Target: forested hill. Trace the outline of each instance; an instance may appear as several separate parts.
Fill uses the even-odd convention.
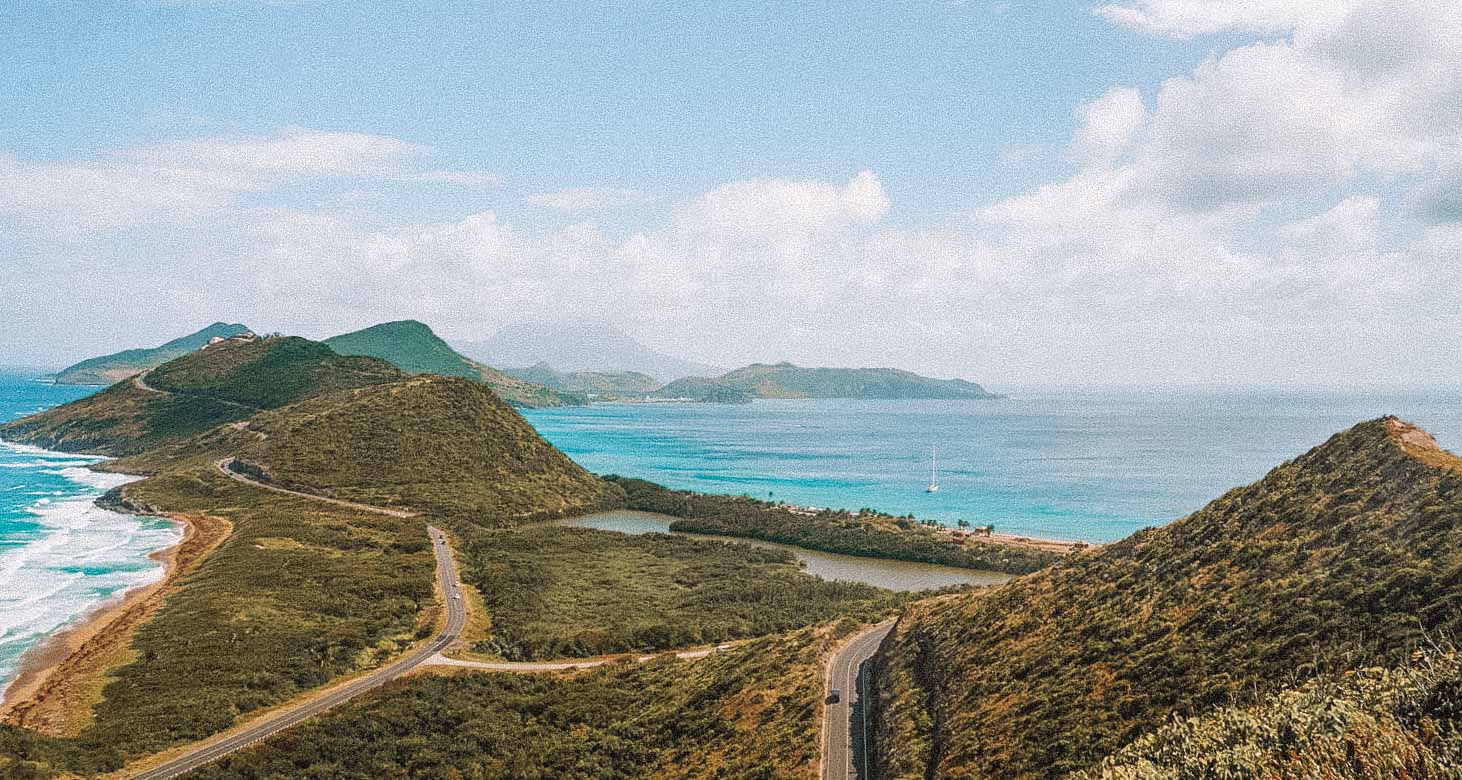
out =
[[[879,656],[877,751],[884,778],[1049,778],[1088,767],[1176,715],[1191,715],[1356,665],[1395,666],[1432,638],[1462,636],[1462,461],[1439,448],[1426,433],[1392,417],[1360,424],[1244,488],[1237,488],[1190,516],[1018,579],[986,595],[940,599],[905,615]]]
[[[337,390],[397,381],[407,376],[387,363],[372,358],[340,356],[322,344],[295,337],[239,338],[222,341],[154,368],[141,379],[125,379],[97,394],[0,426],[0,439],[53,449],[116,456],[129,455],[182,440],[225,423],[242,420],[257,412]]]
[[[226,338],[250,332],[246,325],[217,322],[195,332],[173,340],[154,348],[131,349],[81,361],[46,378],[60,384],[108,385],[197,350],[215,338]]]
[[[462,356],[423,323],[412,319],[385,323],[326,339],[324,343],[341,355],[366,355],[384,360],[411,374],[433,374],[471,379],[484,383],[506,401],[514,405],[528,407],[546,407],[584,404],[584,399],[580,396],[522,380]]]
[[[933,379],[910,372],[891,368],[805,368],[786,363],[774,364],[755,364],[735,370],[714,379],[688,378],[670,383],[654,394],[659,397],[704,400],[742,400],[746,398],[956,399],[986,399],[998,397],[977,384],[959,379]]]

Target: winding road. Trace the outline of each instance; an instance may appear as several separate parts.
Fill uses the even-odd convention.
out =
[[[458,639],[466,623],[466,615],[456,569],[445,535],[437,528],[428,525],[436,560],[436,576],[447,606],[447,619],[444,627],[430,642],[391,664],[356,679],[340,684],[306,700],[271,713],[236,729],[225,732],[187,749],[182,753],[154,767],[129,775],[134,780],[165,780],[204,766],[228,754],[263,740],[401,676],[434,658]]]
[[[824,693],[829,696],[834,689],[840,692],[839,701],[826,703],[824,715],[822,773],[823,780],[847,780],[852,777],[868,780],[866,741],[866,712],[864,706],[867,676],[861,673],[867,660],[871,658],[895,624],[890,620],[865,629],[843,645],[829,660]]]

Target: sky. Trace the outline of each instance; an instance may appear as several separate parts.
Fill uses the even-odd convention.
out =
[[[56,366],[125,347],[153,345],[220,319],[317,338],[391,319],[419,318],[450,339],[483,340],[505,324],[554,318],[607,319],[653,348],[717,366],[786,360],[808,365],[883,365],[1001,385],[1453,386],[1462,383],[1462,17],[1435,0],[1116,0],[1112,2],[622,3],[400,3],[357,0],[39,0],[0,8],[0,365]]]

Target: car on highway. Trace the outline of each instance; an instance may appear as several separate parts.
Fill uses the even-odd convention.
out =
[[[838,689],[832,689],[827,699],[826,703],[831,704],[838,704],[841,700],[841,691]]]

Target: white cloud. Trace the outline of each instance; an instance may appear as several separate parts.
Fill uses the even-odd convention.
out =
[[[1136,2],[1104,4],[1093,9],[1096,14],[1112,22],[1145,34],[1177,38],[1187,38],[1224,32],[1239,32],[1264,34],[1288,31],[1307,20],[1312,20],[1318,16],[1342,13],[1352,4],[1346,0],[1136,0]]]
[[[615,208],[648,203],[653,199],[645,193],[634,189],[611,187],[575,187],[554,192],[529,195],[525,200],[532,204],[568,212]]]
[[[1077,109],[1076,116],[1081,121],[1071,148],[1074,156],[1085,163],[1103,165],[1113,163],[1128,150],[1147,120],[1147,110],[1137,89],[1123,87],[1110,90],[1100,98],[1084,104]]]

